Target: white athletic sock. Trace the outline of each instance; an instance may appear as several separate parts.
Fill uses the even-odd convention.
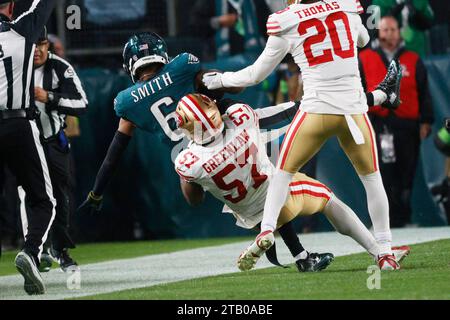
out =
[[[268,231],[266,230],[274,231],[277,225],[277,221],[281,210],[285,203],[288,196],[289,189],[289,185],[291,182],[294,175],[288,172],[278,169],[277,169],[271,179],[268,191],[264,208],[264,214],[263,219],[261,225],[261,232]]]
[[[377,257],[380,253],[380,249],[374,237],[360,220],[351,208],[350,208],[334,195],[328,202],[324,210],[323,211],[330,222],[339,233],[349,236],[352,238],[368,251],[372,256]]]
[[[302,260],[306,259],[308,256],[308,251],[306,250],[304,250],[294,258],[295,260],[296,261],[301,259]]]
[[[392,237],[390,229],[389,212],[389,205],[387,196],[383,184],[380,172],[378,171],[372,174],[360,177],[366,191],[367,200],[369,212],[373,226],[375,238],[379,246],[380,246],[381,254],[392,254],[391,245],[392,241]]]
[[[374,104],[375,106],[380,105],[386,101],[388,97],[387,98],[387,94],[380,90],[376,90],[372,92],[373,98],[374,96]]]

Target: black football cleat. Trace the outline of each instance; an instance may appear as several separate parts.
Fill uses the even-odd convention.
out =
[[[62,271],[66,272],[70,271],[73,272],[79,270],[78,264],[73,260],[69,254],[68,249],[64,249],[61,251],[56,250],[52,248],[50,251],[52,256],[59,264]]]
[[[53,260],[49,253],[43,252],[41,256],[39,268],[39,271],[42,273],[49,272],[51,269],[53,262]]]
[[[37,266],[32,256],[24,251],[20,251],[17,255],[15,259],[15,265],[17,269],[21,274],[24,278],[24,289],[28,295],[40,295],[45,293],[45,287]]]
[[[400,98],[400,87],[402,76],[402,68],[398,61],[399,60],[393,60],[390,64],[386,75],[384,79],[378,86],[376,89],[383,91],[387,96],[387,100],[381,105],[385,108],[393,110],[397,109],[401,103]]]
[[[305,259],[300,259],[296,261],[296,265],[300,273],[301,272],[315,272],[323,270],[327,268],[331,263],[334,259],[334,255],[330,253],[322,253],[324,254],[316,253],[308,253],[308,257]]]

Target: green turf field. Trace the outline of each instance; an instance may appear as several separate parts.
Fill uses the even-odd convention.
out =
[[[84,299],[254,299],[446,299],[450,299],[450,239],[412,245],[412,254],[403,261],[401,270],[394,272],[381,272],[381,289],[368,290],[367,285],[367,266],[373,263],[367,254],[359,254],[342,257],[338,257],[328,269],[319,273],[298,273],[292,266],[290,269],[272,268],[185,281],[169,284],[93,296]]]
[[[188,240],[184,239],[180,240],[144,241],[120,243],[110,243],[92,244],[78,245],[76,249],[71,252],[73,257],[80,265],[84,264],[100,262],[121,259],[134,258],[148,255],[173,252],[182,250],[191,249],[224,244],[242,241],[253,238],[239,237],[234,238],[218,238],[194,240]],[[0,259],[0,276],[18,274],[14,265],[14,261],[17,251],[8,251],[3,253]]]

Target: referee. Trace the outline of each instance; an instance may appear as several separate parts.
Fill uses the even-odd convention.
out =
[[[49,43],[46,27],[37,41],[34,56],[35,102],[39,112],[39,117],[37,121],[43,141],[43,146],[46,152],[52,185],[57,203],[56,208],[56,216],[50,232],[51,245],[50,255],[57,260],[63,271],[77,270],[77,263],[70,257],[69,248],[76,248],[68,232],[70,215],[70,205],[69,201],[71,172],[70,163],[70,145],[64,131],[66,124],[65,120],[67,115],[74,116],[80,116],[86,112],[88,101],[80,80],[73,68],[68,62],[49,51]],[[42,255],[40,271],[49,271],[51,264],[51,260],[46,252]]]
[[[15,266],[25,279],[24,288],[28,294],[45,294],[45,287],[38,269],[42,248],[55,215],[55,201],[47,164],[43,149],[39,139],[39,131],[35,121],[34,99],[33,58],[35,44],[54,7],[56,0],[35,0],[27,11],[12,22],[14,6],[14,0],[0,0],[0,172],[4,171],[4,165],[8,166],[26,192],[30,209],[28,214],[22,218],[26,227],[24,249],[16,255]],[[3,179],[0,175],[0,186],[3,186]]]

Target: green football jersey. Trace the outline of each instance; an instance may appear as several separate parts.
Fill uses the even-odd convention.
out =
[[[199,59],[193,55],[188,53],[183,53],[174,58],[168,64],[163,67],[159,73],[152,78],[144,82],[138,82],[133,86],[119,93],[115,100],[115,111],[118,116],[132,122],[139,128],[153,134],[161,136],[161,140],[170,143],[179,141],[183,138],[183,134],[176,127],[175,116],[175,112],[178,101],[185,95],[195,92],[195,77],[201,68]]]

